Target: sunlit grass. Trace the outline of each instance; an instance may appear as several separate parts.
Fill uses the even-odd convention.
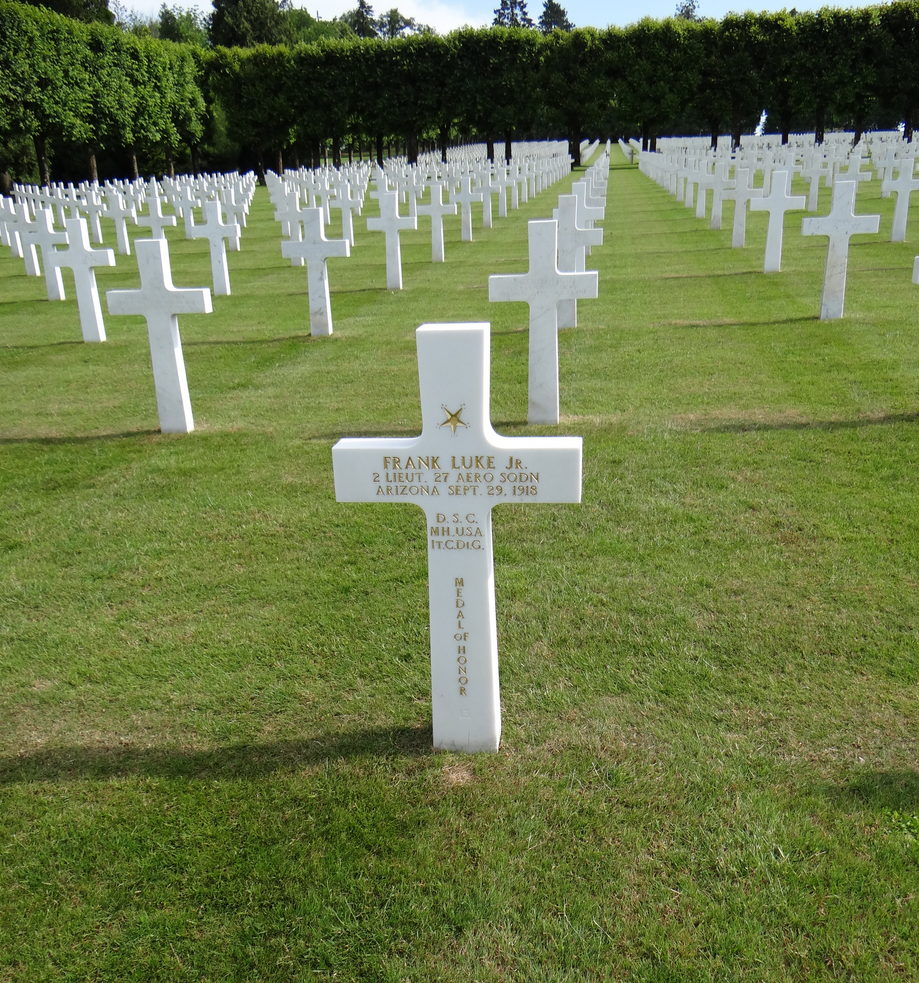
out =
[[[233,296],[214,300],[214,314],[179,318],[197,431],[184,437],[159,435],[145,326],[140,318],[106,317],[107,343],[83,345],[74,302],[52,304],[4,248],[0,264],[0,981],[62,980],[663,981],[909,980],[919,973],[916,840],[919,647],[919,289],[910,283],[917,225],[904,244],[888,243],[893,204],[874,181],[860,188],[858,212],[882,214],[881,235],[853,241],[845,320],[817,321],[826,241],[798,236],[800,214],[787,218],[783,274],[761,274],[766,216],[750,216],[746,250],[730,250],[731,205],[716,233],[614,154],[603,243],[587,261],[600,272],[600,300],[579,304],[579,327],[561,333],[561,427],[526,427],[526,305],[487,303],[487,275],[526,269],[526,219],[548,217],[564,181],[462,244],[457,219],[448,220],[445,265],[431,265],[428,224],[403,236],[404,291],[386,292],[382,237],[359,220],[351,259],[330,261],[334,336],[309,337],[305,270],[288,265],[264,189],[258,192],[240,252],[229,255]],[[492,420],[501,432],[584,436],[584,503],[495,510],[495,542],[504,734],[497,756],[431,753],[425,537],[417,508],[335,503],[329,448],[341,435],[413,435],[421,430],[414,328],[435,320],[492,321]],[[169,236],[176,285],[208,283],[207,245]],[[134,262],[97,273],[102,290],[138,284]]]

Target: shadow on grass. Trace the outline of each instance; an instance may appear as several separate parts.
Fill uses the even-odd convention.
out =
[[[919,424],[919,412],[888,414],[877,417],[869,417],[853,420],[767,422],[747,421],[699,428],[700,432],[713,433],[731,433],[789,431],[829,431],[858,429],[875,426],[891,425],[903,423]]]
[[[434,755],[431,726],[409,727],[404,726],[340,732],[335,731],[296,741],[283,741],[267,744],[235,745],[208,750],[187,750],[171,747],[137,748],[118,746],[73,746],[43,749],[28,754],[0,756],[0,785],[30,782],[55,782],[114,779],[136,776],[209,780],[223,778],[255,778],[281,771],[288,771],[339,759],[424,757]]]
[[[38,350],[52,347],[76,345],[83,345],[87,343],[82,340],[70,340],[34,345],[3,345],[2,348],[9,350]]]
[[[139,430],[105,434],[74,436],[50,437],[0,437],[0,445],[27,444],[47,445],[48,446],[91,443],[102,441],[118,440],[155,435],[160,436],[162,432],[158,429]]]
[[[219,340],[193,341],[182,341],[183,347],[238,345],[276,344],[290,341],[313,342],[323,339],[328,336],[314,336],[302,333],[293,335],[272,338],[254,339]]]
[[[819,321],[818,315],[799,315],[793,317],[776,319],[769,321],[744,321],[712,319],[708,320],[674,320],[651,322],[652,326],[692,328],[701,327],[753,327],[783,325]]]
[[[760,423],[755,420],[746,420],[739,423],[724,423],[711,427],[698,427],[698,433],[745,433],[765,431],[792,430],[859,430],[863,427],[881,427],[899,423],[919,423],[919,413],[886,413],[882,416],[866,417],[860,420],[808,420],[790,421],[783,423]]]
[[[828,800],[841,807],[849,806],[854,802],[860,802],[878,809],[891,809],[899,811],[911,811],[919,807],[919,771],[908,769],[885,771],[865,770],[854,775],[842,784],[822,786],[818,789]]]

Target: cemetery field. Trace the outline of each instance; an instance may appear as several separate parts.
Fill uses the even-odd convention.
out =
[[[310,337],[305,269],[290,267],[265,189],[258,189],[239,253],[228,253],[233,296],[214,298],[214,314],[179,316],[196,430],[187,436],[160,435],[144,320],[106,315],[107,343],[83,344],[75,302],[48,303],[42,282],[0,251],[0,981],[373,981],[423,983],[898,981],[919,977],[919,289],[910,282],[919,218],[911,219],[906,243],[889,243],[893,205],[875,180],[860,187],[857,212],[882,214],[880,235],[853,239],[844,320],[817,321],[827,239],[800,237],[800,212],[786,218],[783,273],[762,275],[767,214],[749,215],[746,249],[731,250],[732,202],[716,232],[612,151],[604,242],[587,260],[600,274],[600,300],[579,302],[579,327],[560,332],[561,426],[527,427],[527,306],[488,302],[487,275],[527,270],[527,219],[549,217],[568,178],[483,230],[475,208],[475,242],[461,243],[458,217],[446,219],[446,264],[431,265],[430,221],[402,236],[404,291],[386,291],[382,234],[365,231],[377,204],[368,197],[350,259],[329,260],[334,335]],[[426,536],[422,511],[408,504],[336,504],[330,446],[344,436],[415,437],[421,428],[414,329],[438,320],[492,322],[492,421],[499,434],[584,437],[583,504],[503,506],[493,514],[504,737],[496,755],[432,752]],[[176,286],[209,284],[208,244],[168,231]],[[117,268],[96,270],[100,290],[138,286],[135,260],[119,256]]]

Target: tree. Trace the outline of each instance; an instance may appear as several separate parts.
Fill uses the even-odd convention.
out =
[[[500,0],[500,6],[494,12],[493,27],[518,27],[533,28],[534,24],[527,11],[526,0]]]
[[[378,37],[377,22],[373,15],[372,6],[365,0],[358,0],[358,6],[342,15],[340,19],[346,23],[358,37],[363,38]]]
[[[597,31],[592,28],[579,28],[567,33],[556,32],[548,36],[543,43],[542,72],[542,91],[549,94],[546,102],[550,118],[554,117],[564,130],[569,142],[569,152],[575,166],[580,166],[580,141],[586,126],[598,126],[600,114],[609,100],[609,94],[598,82],[606,72],[607,53]]]
[[[173,42],[190,44],[200,47],[206,47],[209,43],[207,22],[203,14],[195,7],[184,9],[178,6],[168,7],[164,2],[160,8],[158,16],[158,34],[159,38]]]
[[[676,7],[675,18],[691,21],[696,21],[701,19],[698,10],[698,5],[697,0],[680,0]]]
[[[896,0],[879,8],[878,13],[881,31],[885,38],[884,52],[878,60],[884,69],[879,80],[879,88],[886,103],[893,108],[904,123],[904,137],[911,143],[919,112],[919,5],[911,0]]]
[[[313,17],[305,8],[295,7],[288,7],[283,11],[287,20],[292,44],[315,42],[322,38],[356,38],[355,33],[347,23],[340,19],[325,21]]]
[[[396,7],[391,9],[377,18],[375,22],[379,38],[390,40],[408,34],[433,34],[437,32],[429,26],[417,23],[414,18],[405,18]]]
[[[40,6],[75,20],[89,23],[97,22],[112,25],[115,21],[115,14],[109,9],[108,0],[23,0],[21,1],[36,6]]]
[[[278,0],[212,0],[214,10],[211,16],[210,37],[212,44],[227,47],[252,47],[263,44],[276,45],[286,43],[289,39],[289,26]]]
[[[552,30],[557,29],[564,31],[570,31],[575,27],[568,18],[566,10],[555,0],[545,0],[543,11],[539,19],[539,30],[544,34],[549,34]]]

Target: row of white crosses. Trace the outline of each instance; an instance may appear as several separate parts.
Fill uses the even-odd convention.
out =
[[[518,182],[526,189],[531,179],[540,190],[547,180],[557,180],[570,170],[570,159],[562,163],[555,143],[551,155],[537,158],[540,165],[516,162],[509,167],[483,162],[445,164],[429,156],[415,168],[392,162],[384,169],[363,164],[334,169],[286,171],[284,177],[268,173],[268,185],[276,216],[288,241],[282,244],[282,254],[294,264],[307,266],[311,334],[321,336],[333,333],[327,259],[348,256],[354,243],[353,213],[360,213],[371,174],[375,188],[368,193],[378,201],[380,216],[367,219],[367,230],[385,233],[386,283],[389,290],[403,289],[400,232],[417,228],[418,215],[430,217],[432,233],[432,262],[444,262],[443,218],[447,215],[461,214],[462,240],[472,241],[472,202],[483,203],[483,225],[492,226],[491,193],[499,193],[499,215],[506,215],[505,190],[513,186],[515,207]],[[338,207],[342,212],[343,239],[327,240],[324,229],[330,218],[330,209]],[[430,204],[419,205],[417,199],[430,188]],[[408,215],[400,215],[399,200],[408,202]],[[443,202],[444,188],[450,193],[451,202]],[[473,190],[472,181],[477,180],[483,190]]]
[[[705,190],[710,187],[713,192],[711,228],[721,228],[720,199],[735,201],[732,247],[744,247],[747,202],[751,211],[769,212],[764,268],[765,273],[780,272],[785,212],[806,208],[805,197],[791,195],[791,180],[796,169],[808,176],[808,166],[794,164],[794,153],[789,153],[781,168],[773,167],[777,155],[770,152],[763,189],[751,186],[756,157],[737,155],[734,180],[726,179],[730,160],[724,155],[709,167],[702,155],[694,162],[687,157],[667,159],[658,154],[641,154],[642,169],[678,196],[689,197],[692,175],[700,190],[696,216],[705,216]],[[859,170],[862,158],[860,153],[849,157],[845,168],[833,168],[826,170],[827,181],[833,189],[831,213],[823,219],[805,219],[802,224],[802,235],[827,235],[829,242],[819,317],[824,320],[842,318],[844,310],[849,240],[852,235],[879,233],[879,215],[860,216],[855,214],[855,199],[860,180],[871,176]],[[897,194],[892,236],[892,241],[904,241],[910,192],[919,189],[919,180],[913,176],[915,156],[906,152],[900,160],[885,156],[885,174],[881,189]],[[815,189],[821,173],[820,168],[810,168],[811,190]]]
[[[135,240],[141,283],[140,290],[107,291],[107,302],[111,314],[141,314],[146,318],[161,432],[188,433],[194,426],[178,324],[178,313],[208,313],[212,310],[211,293],[207,288],[181,289],[173,286],[165,228],[175,224],[175,216],[163,216],[158,188],[152,182],[146,193],[150,206],[147,224],[152,238]],[[94,267],[116,265],[112,249],[91,249],[87,221],[81,216],[65,219],[65,232],[54,231],[52,208],[46,205],[37,214],[34,222],[27,221],[30,212],[41,205],[41,199],[29,191],[20,202],[21,213],[17,216],[16,206],[0,202],[0,237],[25,259],[28,272],[38,272],[36,248],[41,249],[49,300],[64,300],[64,289],[60,270],[67,267],[73,271],[84,342],[100,342],[106,339]],[[192,237],[208,239],[211,249],[212,266],[217,292],[230,293],[224,253],[216,248],[228,235],[239,239],[239,226],[229,227],[222,222],[220,202],[204,197],[200,199],[207,222],[191,229]],[[183,196],[186,207],[194,207],[190,195]],[[71,192],[67,199],[77,201],[77,195]]]

